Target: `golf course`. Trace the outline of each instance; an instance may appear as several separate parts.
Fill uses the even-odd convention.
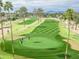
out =
[[[0,59],[79,59],[79,9],[76,7],[79,7],[79,6],[75,5],[79,1],[75,0],[70,0],[72,1],[66,0],[34,0],[0,0]]]
[[[53,19],[48,18],[46,19],[42,19],[39,23],[38,20],[32,21],[29,20],[31,19],[27,20],[26,19],[26,23],[27,23],[25,26],[23,24],[19,24],[24,22],[21,22],[13,21],[13,25],[15,25],[18,27],[15,27],[14,26],[13,32],[14,30],[14,38],[16,37],[16,39],[14,39],[14,42],[15,43],[13,43],[12,42],[8,36],[9,35],[5,34],[6,39],[5,42],[5,49],[6,47],[5,51],[0,50],[2,53],[1,55],[4,56],[3,54],[4,54],[8,55],[8,53],[11,57],[9,57],[7,56],[6,58],[8,59],[12,58],[11,54],[12,54],[12,44],[13,44],[14,48],[14,52],[15,50],[14,54],[17,55],[17,56],[15,56],[15,58],[19,58],[18,57],[18,54],[20,56],[24,56],[21,58],[25,57],[27,59],[27,58],[38,59],[64,59],[65,54],[64,56],[66,46],[66,42],[63,40],[66,38],[65,35],[63,36],[60,35],[60,32],[59,21],[57,21]],[[75,50],[74,50],[70,47],[70,43],[69,45],[68,56],[69,59],[75,59],[79,58],[79,52]],[[23,38],[22,44],[21,42],[22,36]],[[19,27],[17,28],[21,28],[21,29],[20,30],[16,28]],[[30,24],[28,24],[27,22],[29,21]],[[21,26],[25,28],[25,29],[22,28],[21,27]],[[18,33],[17,35],[17,32],[18,31],[21,31],[19,32]],[[6,57],[2,57],[4,59],[6,59],[4,58]],[[0,46],[2,47],[1,43]],[[32,17],[31,20],[33,19]],[[65,34],[67,34],[66,32]],[[15,36],[16,34],[17,36]],[[17,31],[16,30],[17,29],[17,30]]]

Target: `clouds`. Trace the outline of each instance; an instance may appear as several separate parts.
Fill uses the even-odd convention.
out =
[[[72,7],[70,8],[78,9],[79,5],[79,0],[3,0],[4,2],[7,1],[11,1],[13,4],[15,9],[17,9],[22,6],[26,6],[27,8],[31,10],[31,9],[35,8],[39,8],[39,7],[44,9],[47,10],[63,10],[61,11],[67,10],[65,9]]]
[[[29,6],[45,6],[58,5],[62,5],[68,3],[67,1],[69,0],[2,0],[5,1],[11,1],[14,5],[19,6],[19,5],[23,5],[28,7]]]

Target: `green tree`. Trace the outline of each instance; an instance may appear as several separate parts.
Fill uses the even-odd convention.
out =
[[[79,24],[79,17],[78,13],[75,13],[74,18],[75,26],[75,30],[77,30],[77,26],[78,27],[77,25]]]
[[[15,18],[20,18],[19,10],[16,10],[14,13]]]
[[[14,9],[12,7],[14,6],[10,3],[12,2],[7,1],[7,3],[6,1],[4,5],[3,8],[4,6],[4,11],[8,12],[5,14],[7,14],[7,18],[11,17],[10,16],[9,12]]]
[[[74,10],[72,9],[68,9],[64,14],[64,16],[63,16],[65,20],[68,20],[68,37],[66,46],[65,59],[68,59],[67,53],[68,55],[68,49],[69,45],[68,42],[69,44],[70,34],[70,28],[71,22],[74,18],[73,19]]]
[[[2,10],[3,5],[2,0],[0,0],[0,13]]]
[[[20,17],[25,18],[23,19],[24,25],[25,27],[25,19],[28,13],[27,10],[27,8],[23,6],[21,7],[19,7],[21,8],[17,11]]]
[[[23,6],[19,9],[19,13],[22,18],[25,18],[26,17],[28,12],[27,13],[27,8]]]
[[[3,24],[3,16],[4,16],[2,12],[3,4],[2,0],[0,0],[0,15],[1,21],[0,19],[1,25],[1,30],[3,43],[2,42],[3,46],[3,50],[5,50],[5,40],[4,35]]]
[[[44,16],[44,10],[41,8],[37,8],[39,9],[34,9],[33,12],[34,15],[37,16],[39,22],[40,20],[40,18]]]
[[[44,10],[42,8],[38,8],[37,10],[36,8],[35,14],[39,17],[43,17],[44,15]]]
[[[12,46],[13,58],[14,56],[14,46],[13,35],[12,24],[12,20],[9,18],[11,18],[10,15],[11,13],[9,12],[13,10],[13,6],[11,2],[7,1],[8,2],[5,2],[4,6],[4,10],[8,12],[8,17],[10,20],[10,26],[11,34]]]

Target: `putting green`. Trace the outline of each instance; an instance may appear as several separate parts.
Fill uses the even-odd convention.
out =
[[[63,43],[57,40],[56,39],[52,40],[48,38],[42,37],[33,37],[29,39],[25,39],[23,42],[23,46],[36,49],[41,49],[52,48],[56,48],[61,47]]]

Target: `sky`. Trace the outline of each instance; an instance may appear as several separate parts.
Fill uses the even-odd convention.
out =
[[[14,10],[16,10],[20,8],[21,6],[25,6],[28,10],[29,11],[33,11],[34,8],[42,8],[47,12],[53,12],[51,11],[56,12],[61,12],[65,11],[69,8],[73,8],[75,11],[79,12],[79,0],[3,0],[3,2],[9,1],[12,2],[13,6],[14,6]]]

